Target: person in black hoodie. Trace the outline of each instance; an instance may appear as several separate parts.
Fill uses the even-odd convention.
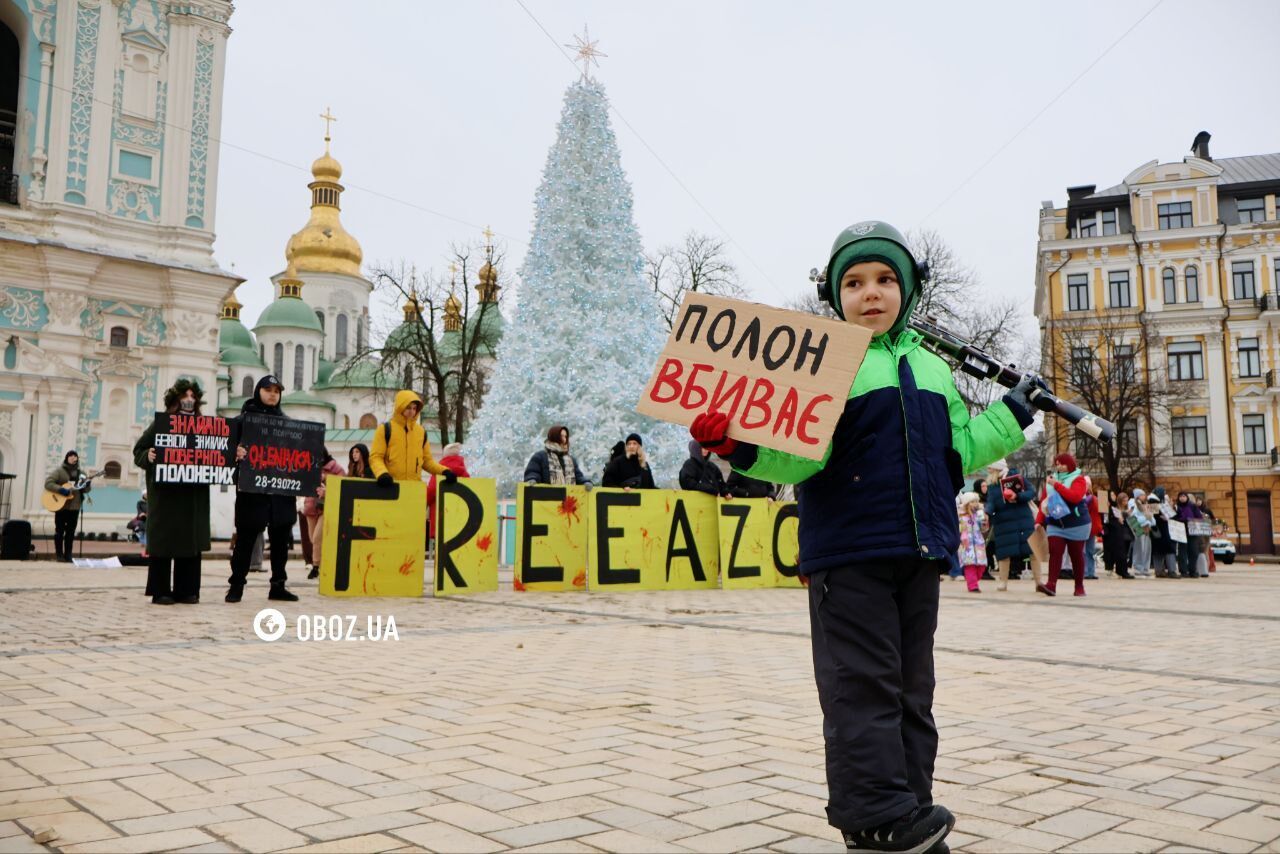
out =
[[[297,601],[298,597],[286,589],[287,574],[286,568],[291,542],[292,527],[296,520],[296,499],[292,496],[244,492],[237,487],[234,521],[236,536],[236,544],[231,557],[231,575],[225,601],[232,603],[241,601],[254,545],[262,531],[266,531],[271,553],[271,572],[269,600]],[[256,413],[279,417],[284,415],[279,405],[284,386],[274,375],[266,375],[258,381],[253,396],[244,402],[241,413]],[[248,453],[239,443],[242,427],[242,416],[230,421],[231,432],[230,443],[235,446],[237,462]]]
[[[730,495],[736,498],[764,498],[775,499],[777,494],[777,486],[772,483],[747,476],[732,470],[727,481],[727,489]]]
[[[602,479],[602,485],[606,487],[618,487],[632,489],[656,489],[654,479],[643,450],[642,440],[639,434],[633,433],[628,435],[622,447],[622,453],[615,453],[605,468]]]
[[[704,492],[712,495],[729,497],[729,494],[719,467],[710,458],[711,453],[694,440],[688,446],[690,455],[681,468],[679,479],[681,489]]]

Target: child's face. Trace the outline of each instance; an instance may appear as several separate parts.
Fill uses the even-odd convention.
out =
[[[897,319],[901,306],[901,296],[898,279],[892,268],[882,262],[872,261],[855,264],[844,273],[840,283],[840,293],[841,307],[846,321],[870,330],[876,335],[888,332]]]

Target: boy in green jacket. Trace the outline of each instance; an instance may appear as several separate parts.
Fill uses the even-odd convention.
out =
[[[849,851],[945,852],[944,838],[955,822],[949,810],[932,802],[931,786],[938,741],[932,710],[934,687],[933,644],[939,600],[938,565],[959,547],[954,499],[964,474],[1020,448],[1033,415],[1027,396],[1035,386],[1030,377],[971,420],[946,362],[922,347],[920,335],[906,327],[928,273],[912,256],[903,235],[887,223],[867,220],[847,228],[834,242],[820,293],[842,319],[873,331],[873,338],[853,384],[833,438],[822,461],[810,460],[728,438],[729,417],[712,411],[698,416],[689,430],[699,443],[729,460],[736,472],[768,482],[798,484],[800,571],[808,577],[815,676],[824,716],[830,824],[841,830]]]

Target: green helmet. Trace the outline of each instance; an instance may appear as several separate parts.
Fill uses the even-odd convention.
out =
[[[905,326],[919,298],[922,285],[928,278],[927,265],[919,264],[912,254],[905,237],[898,229],[882,221],[868,220],[851,225],[842,231],[833,243],[824,277],[818,284],[818,297],[830,304],[838,316],[844,317],[839,298],[839,282],[847,269],[855,263],[879,261],[892,267],[898,275],[902,299],[900,312],[890,333],[895,334]]]

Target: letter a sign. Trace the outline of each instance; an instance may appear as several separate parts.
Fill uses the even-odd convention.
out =
[[[686,295],[669,338],[637,407],[639,413],[688,426],[698,414],[713,410],[729,416],[731,437],[811,459],[823,458],[871,338],[870,331],[854,325],[799,312],[783,310],[743,301],[691,292]]]

